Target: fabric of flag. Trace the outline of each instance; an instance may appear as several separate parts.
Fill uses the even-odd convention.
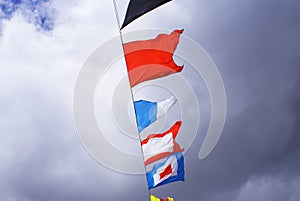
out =
[[[158,119],[164,116],[168,111],[176,102],[177,100],[175,96],[172,96],[167,99],[157,102],[152,102],[144,100],[135,101],[134,103],[136,118],[139,132],[140,132],[151,124]]]
[[[150,195],[150,201],[164,201],[164,200],[156,197],[152,195]]]
[[[181,72],[184,66],[179,66],[175,63],[173,59],[173,55],[176,49],[179,42],[179,38],[183,31],[184,30],[176,30],[169,34],[159,34],[156,38],[147,40],[135,41],[123,44],[124,48],[125,56],[129,79],[131,87],[133,87],[138,84],[145,81],[159,78],[170,75],[174,73]]]
[[[165,200],[155,197],[157,196],[151,195],[150,196],[150,201],[163,201]],[[166,201],[174,201],[174,199],[169,197],[168,197],[167,196]]]
[[[124,21],[121,28],[122,29],[130,23],[141,16],[150,11],[172,0],[130,0],[125,17]]]
[[[182,153],[178,152],[177,152],[167,158],[164,162],[156,164],[151,171],[147,172],[146,175],[149,189],[153,188],[173,182],[180,181],[184,181],[184,174],[185,176],[184,167],[184,159]]]
[[[176,137],[179,132],[181,125],[182,121],[177,121],[169,130],[161,134],[152,134],[150,135],[145,139],[141,142],[143,151],[145,165],[149,165],[149,164],[161,159],[167,157],[176,152],[180,152],[184,151],[175,140],[176,140]]]

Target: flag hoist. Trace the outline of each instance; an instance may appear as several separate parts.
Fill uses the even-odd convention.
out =
[[[121,25],[116,3],[115,0],[113,0],[117,20],[122,44],[127,68],[129,82],[131,87],[131,93],[136,116],[136,122],[139,133],[144,129],[149,126],[155,121],[166,114],[171,107],[178,101],[174,95],[164,100],[153,101],[143,100],[139,100],[135,101],[132,92],[132,87],[147,81],[168,76],[175,73],[179,73],[183,70],[183,66],[178,66],[173,59],[173,55],[179,42],[183,30],[175,30],[168,34],[163,33],[158,35],[153,39],[134,41],[127,43],[123,43],[122,29],[141,16],[158,7],[172,0],[130,0],[127,9],[124,21]],[[140,133],[139,138],[141,145],[141,150],[145,166],[145,170],[148,187],[149,197],[150,201],[165,201],[152,195],[151,196],[150,189],[177,181],[184,181],[185,174],[184,165],[184,158],[182,153],[184,150],[176,141],[176,137],[179,133],[182,122],[177,120],[170,129],[162,133],[148,135],[145,139],[141,139]],[[174,198],[167,197],[166,201],[174,201]],[[147,171],[146,167],[151,165],[151,170]]]

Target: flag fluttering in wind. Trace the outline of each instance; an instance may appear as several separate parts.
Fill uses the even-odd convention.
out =
[[[122,29],[130,23],[141,16],[150,11],[172,0],[130,0],[127,10],[125,18],[121,28]]]
[[[164,201],[164,200],[156,197],[152,195],[150,195],[150,201]],[[174,199],[169,197],[165,200],[168,201],[174,201]]]
[[[136,116],[136,120],[139,132],[146,128],[158,119],[166,115],[168,111],[177,101],[176,96],[172,96],[164,100],[157,102],[152,102],[144,100],[135,101],[134,104],[135,112]]]
[[[138,84],[145,81],[159,78],[170,75],[176,73],[181,72],[184,66],[179,66],[175,63],[173,59],[173,55],[179,42],[179,38],[183,31],[184,30],[176,30],[169,34],[159,34],[156,38],[148,40],[135,41],[123,44],[124,50],[129,79],[131,87],[133,87]]]
[[[145,165],[149,165],[149,164],[169,156],[174,153],[176,152],[180,152],[184,151],[175,140],[176,137],[178,133],[182,122],[178,121],[167,131],[161,134],[154,134],[150,135],[145,139],[141,142],[144,156],[145,164]]]
[[[164,201],[164,200],[156,197],[152,195],[150,195],[150,201]]]
[[[184,181],[184,173],[185,175],[184,168],[184,159],[182,153],[178,152],[168,157],[164,162],[156,164],[151,171],[147,172],[146,175],[149,189],[162,185],[177,181]]]

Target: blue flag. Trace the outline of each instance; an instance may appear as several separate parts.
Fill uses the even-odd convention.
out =
[[[169,109],[175,104],[177,100],[174,95],[169,98],[158,102],[152,102],[144,100],[135,101],[134,104],[136,117],[138,129],[139,133],[140,132],[144,129],[150,125],[155,121],[166,114]]]

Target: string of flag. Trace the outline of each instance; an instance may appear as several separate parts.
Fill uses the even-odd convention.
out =
[[[153,39],[133,41],[126,43],[123,42],[121,30],[138,18],[147,13],[172,0],[130,0],[127,9],[124,21],[121,25],[115,0],[113,0],[119,27],[127,69],[128,76],[132,95],[132,88],[139,84],[147,81],[165,77],[182,71],[184,66],[177,65],[173,59],[173,55],[180,40],[180,36],[184,30],[175,30],[168,34],[164,33],[159,34]],[[178,120],[169,129],[162,133],[151,134],[142,140],[140,135],[139,135],[145,168],[150,201],[164,201],[163,199],[158,198],[150,193],[151,189],[174,182],[185,180],[185,172],[183,152],[184,150],[176,140],[183,122]],[[139,134],[147,127],[151,126],[154,122],[167,114],[170,109],[177,101],[176,97],[173,95],[166,99],[154,101],[146,100],[141,99],[133,102],[136,118],[136,122]],[[175,201],[172,197],[167,197],[165,201]]]

